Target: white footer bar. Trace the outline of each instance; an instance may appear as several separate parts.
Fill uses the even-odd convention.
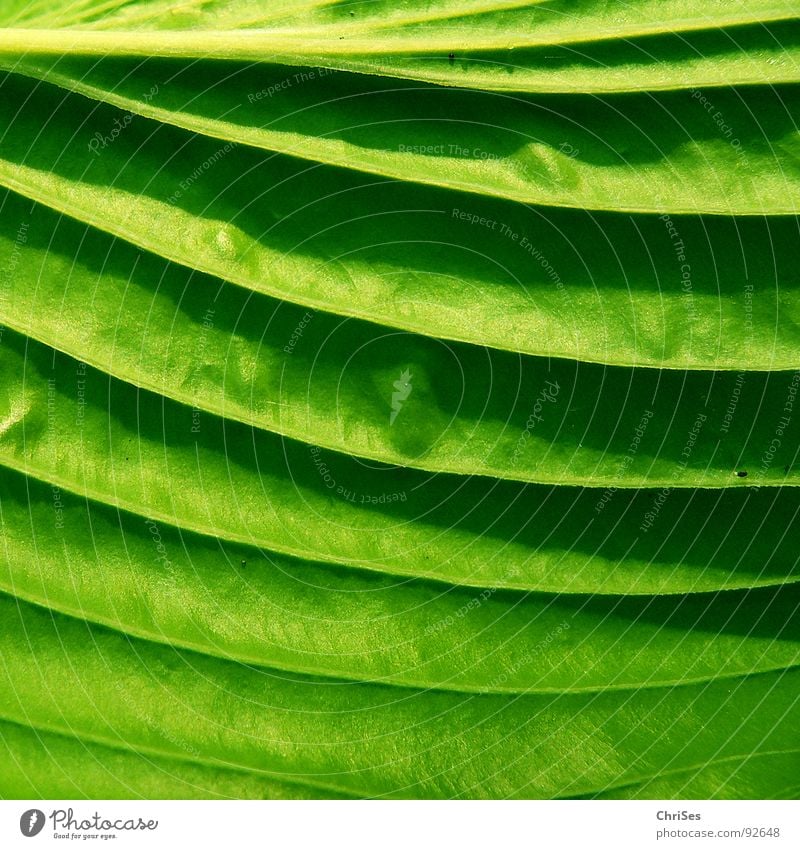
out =
[[[596,801],[443,802],[423,801],[268,802],[252,801],[99,801],[49,802],[29,801],[0,801],[0,847],[83,844],[147,849],[218,846],[226,849],[323,847],[327,849],[503,849],[510,847],[642,849],[649,847],[750,847],[754,849],[795,849],[800,846],[800,801],[636,802]]]

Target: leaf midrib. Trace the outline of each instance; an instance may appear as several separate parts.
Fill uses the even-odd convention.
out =
[[[0,54],[23,55],[27,53],[54,54],[172,56],[178,58],[239,58],[260,61],[275,61],[277,57],[307,58],[360,56],[413,55],[426,51],[451,53],[454,36],[444,27],[433,36],[420,37],[399,33],[380,38],[379,24],[368,28],[361,24],[337,24],[301,28],[262,30],[130,30],[76,28],[66,29],[0,28]],[[512,50],[521,48],[589,44],[621,38],[634,39],[662,33],[689,33],[722,28],[732,28],[798,19],[796,13],[782,10],[764,14],[735,13],[702,20],[695,17],[632,25],[604,26],[598,34],[596,25],[587,31],[576,28],[566,37],[542,37],[520,34],[510,43],[508,32],[472,39],[459,35],[459,50]],[[335,39],[330,35],[334,28],[337,34]],[[347,38],[352,32],[357,38]]]

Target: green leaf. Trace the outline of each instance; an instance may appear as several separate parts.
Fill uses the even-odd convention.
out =
[[[0,599],[0,625],[5,673],[0,679],[0,702],[4,718],[61,733],[66,731],[94,743],[122,745],[143,753],[193,761],[213,767],[235,767],[282,780],[318,782],[335,790],[367,796],[396,796],[505,798],[584,794],[645,780],[665,767],[680,769],[780,748],[797,737],[799,672],[776,672],[707,684],[583,695],[525,696],[470,695],[422,690],[406,690],[365,683],[339,683],[261,670],[134,640],[7,599]],[[770,771],[772,787],[781,787],[784,778]]]
[[[800,384],[800,373],[687,373],[611,368],[562,360],[549,361],[393,331],[280,303],[173,265],[11,194],[1,208],[0,266],[16,268],[0,291],[0,318],[5,324],[120,378],[194,407],[198,418],[202,410],[329,448],[385,462],[462,474],[483,474],[542,483],[624,487],[651,486],[733,486],[800,483],[797,449],[800,421],[790,413]],[[135,325],[124,320],[124,315],[147,316]]]
[[[596,0],[575,5],[564,0],[553,2],[422,2],[346,4],[283,2],[255,12],[250,2],[210,2],[177,11],[171,2],[137,2],[63,7],[55,3],[9,3],[0,14],[0,23],[12,28],[0,30],[0,52],[11,56],[29,53],[233,58],[345,68],[370,74],[405,75],[450,84],[523,90],[563,86],[573,89],[589,80],[588,88],[672,87],[693,84],[771,83],[799,79],[796,53],[779,55],[762,31],[767,24],[796,19],[796,9],[786,0],[692,2],[688,0],[667,3],[649,0],[614,7]],[[559,84],[558,69],[565,59],[574,65]],[[625,65],[633,63],[633,75]],[[582,61],[592,70],[581,69]]]
[[[390,40],[407,33],[432,40],[455,31],[484,45],[491,40],[503,45],[529,40],[535,42],[595,40],[613,35],[633,36],[639,33],[669,28],[674,32],[796,18],[796,9],[786,0],[707,0],[700,9],[694,0],[638,0],[618,10],[599,0],[589,0],[577,11],[565,0],[544,3],[533,0],[516,0],[510,3],[493,0],[433,0],[378,1],[354,10],[351,4],[331,4],[323,0],[282,0],[256,13],[249,0],[208,0],[202,6],[176,10],[171,0],[114,0],[99,7],[84,2],[65,7],[51,0],[33,5],[21,0],[11,0],[4,7],[0,22],[15,26],[108,31],[195,30],[199,39],[205,31],[261,30],[293,37],[299,28],[324,36],[334,28],[348,39],[365,31]],[[379,53],[382,45],[372,44],[369,49]],[[412,53],[417,45],[411,44],[404,49]]]
[[[491,588],[480,591],[420,582],[399,582],[389,576],[321,566],[197,536],[82,500],[62,490],[14,475],[0,481],[0,509],[5,545],[0,573],[0,588],[23,599],[140,637],[229,659],[318,675],[475,692],[568,692],[687,683],[777,669],[800,663],[800,586],[709,595],[627,598],[511,594]]]
[[[363,171],[532,203],[598,209],[756,214],[798,212],[798,189],[785,173],[798,149],[796,90],[759,90],[754,94],[703,90],[602,100],[595,98],[536,98],[463,91],[298,67],[191,64],[157,61],[86,60],[82,63],[58,61],[54,68],[25,61],[16,69],[132,112],[215,137]],[[98,155],[104,150],[100,135],[86,144]],[[487,113],[502,116],[498,123],[485,121]]]
[[[797,219],[609,215],[576,210],[534,209],[487,198],[366,177],[345,169],[315,166],[190,135],[139,119],[117,128],[121,113],[17,80],[7,82],[4,149],[20,161],[0,160],[0,181],[19,192],[170,259],[254,290],[314,307],[427,334],[529,353],[615,363],[687,368],[797,368],[800,363],[796,331],[800,310],[792,251],[798,236]],[[117,134],[104,156],[91,154],[97,125]],[[52,134],[39,132],[40,114],[48,114]]]
[[[109,741],[111,745],[99,745],[90,741],[0,720],[0,757],[4,766],[0,776],[0,798],[5,799],[145,799],[299,799],[348,798],[321,786],[284,782],[262,777],[250,772],[220,768],[119,748],[119,741]]]
[[[618,787],[589,796],[594,799],[660,799],[675,798],[698,799],[798,799],[798,788],[776,786],[774,775],[795,775],[800,765],[800,750],[793,749],[785,751],[760,751],[687,770],[667,771],[666,775],[656,776],[646,781]]]
[[[59,353],[6,331],[0,351],[0,463],[82,495],[191,530],[302,557],[475,586],[599,593],[678,593],[779,583],[797,574],[797,560],[791,533],[799,519],[800,488],[614,490],[532,486],[477,477],[458,477],[367,463],[205,414],[118,381]]]
[[[742,215],[796,214],[800,207],[798,181],[790,177],[800,145],[798,87],[758,88],[751,92],[675,92],[612,98],[536,98],[382,81],[365,91],[359,77],[333,76],[328,84],[334,102],[319,106],[319,91],[313,84],[295,85],[284,107],[280,98],[254,99],[257,95],[294,79],[292,68],[238,68],[244,80],[212,65],[201,85],[211,93],[203,97],[187,90],[188,80],[169,65],[155,63],[151,74],[134,75],[114,102],[154,117],[237,142],[392,177],[530,203],[601,210]],[[8,103],[3,118],[15,142],[8,155],[22,157],[27,171],[52,154],[53,135],[20,137],[32,117],[38,118],[45,103],[63,124],[70,155],[51,164],[48,170],[96,180],[105,169],[90,162],[113,144],[115,158],[133,169],[154,167],[149,152],[133,147],[132,115],[93,111],[92,105],[42,85],[10,76],[3,86]],[[97,126],[108,120],[108,133],[92,133],[87,116]],[[80,84],[87,93],[103,96],[103,87]],[[499,125],[486,123],[485,114],[502,113]],[[147,194],[155,194],[170,173],[166,171]],[[274,109],[265,128],[265,107]],[[18,100],[26,96],[20,115]]]
[[[16,798],[784,798],[797,796],[800,624],[798,453],[800,179],[800,16],[788,0],[636,0],[623,6],[599,0],[376,0],[369,2],[213,0],[177,5],[171,0],[7,0],[0,11],[0,372],[0,796]]]
[[[181,77],[216,77],[216,83],[226,89],[239,82],[234,105],[247,106],[250,95],[261,100],[276,98],[287,104],[298,96],[297,87],[322,80],[326,91],[336,70],[377,76],[373,83],[363,78],[352,84],[364,90],[390,87],[390,77],[496,91],[554,93],[602,93],[706,88],[731,85],[792,83],[800,81],[800,29],[794,20],[774,24],[651,35],[645,38],[623,39],[494,50],[463,49],[460,35],[457,52],[402,53],[315,55],[268,53],[273,65],[259,64],[257,68],[194,62],[182,69],[147,55],[126,59],[68,54],[55,57],[5,54],[0,40],[0,62],[10,70],[30,74],[144,114],[157,108],[141,98],[150,89],[140,87],[128,94],[131,80],[147,78],[159,67],[171,67],[171,85],[190,89],[192,104],[214,102],[219,95],[204,88],[201,81],[189,88]],[[292,68],[280,67],[288,62],[298,63]],[[269,85],[263,80],[278,73]],[[179,124],[181,118],[164,119]],[[253,85],[248,79],[262,77]]]

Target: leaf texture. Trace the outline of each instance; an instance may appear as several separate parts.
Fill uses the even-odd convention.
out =
[[[584,2],[578,10],[568,2],[456,3],[372,3],[368,4],[272,3],[268,11],[245,0],[233,3],[213,2],[175,10],[170,2],[105,4],[99,11],[88,4],[72,4],[66,10],[56,4],[9,3],[0,19],[0,51],[9,55],[24,53],[159,56],[248,60],[320,65],[382,75],[405,75],[448,84],[520,90],[553,87],[559,63],[578,64],[566,75],[572,91],[590,75],[580,69],[581,59],[602,70],[606,87],[675,87],[697,81],[725,84],[798,80],[796,56],[769,43],[766,56],[759,40],[765,26],[794,22],[796,11],[787,0],[752,3],[715,1],[711,3],[641,1],[612,7],[600,2]],[[626,78],[625,53],[640,78],[638,82]]]
[[[396,580],[386,576],[327,567],[208,539],[79,499],[69,493],[16,476],[0,488],[0,507],[6,543],[0,588],[21,598],[137,636],[243,662],[326,676],[476,692],[569,692],[654,686],[744,675],[799,664],[800,654],[797,621],[800,610],[799,586],[718,594],[631,598],[504,593],[493,587],[479,590]]]
[[[792,530],[798,520],[800,488],[739,488],[718,493],[708,489],[610,490],[527,486],[498,480],[427,474],[408,468],[363,464],[359,460],[213,417],[198,419],[191,409],[120,382],[45,347],[7,332],[0,355],[3,393],[0,411],[0,465],[25,472],[64,489],[191,530],[306,558],[476,586],[574,592],[622,593],[691,592],[781,582],[797,574]],[[79,436],[71,444],[62,437],[74,429]]]
[[[532,204],[600,210],[743,215],[797,214],[800,195],[791,174],[800,148],[798,87],[713,93],[713,116],[701,91],[632,95],[626,98],[531,98],[384,82],[372,96],[362,90],[354,97],[355,78],[332,78],[332,103],[312,108],[315,86],[301,86],[287,110],[271,97],[277,112],[266,129],[259,129],[265,109],[245,99],[293,79],[291,68],[278,68],[269,75],[251,73],[244,93],[227,74],[205,83],[213,92],[188,108],[200,114],[183,117],[180,109],[159,107],[159,98],[181,104],[188,95],[172,83],[174,72],[132,82],[148,113],[194,129],[214,129],[213,136],[403,180],[453,188]],[[6,102],[4,121],[11,150],[25,155],[23,174],[40,163],[50,171],[100,177],[105,170],[99,162],[87,173],[87,165],[112,143],[116,160],[131,169],[152,169],[155,163],[141,143],[157,129],[151,124],[134,131],[132,120],[47,87],[9,76],[4,85]],[[53,163],[53,134],[22,136],[26,125],[34,125],[43,108],[56,114],[49,120],[63,122],[69,151],[60,148]],[[108,120],[109,133],[94,135],[86,125],[90,114],[93,121]],[[502,111],[499,127],[486,122],[482,116]],[[115,96],[117,104],[134,106],[135,98]],[[235,154],[225,162],[228,171],[240,158]],[[153,188],[165,183],[166,171]],[[232,111],[236,118],[220,120]]]
[[[792,20],[777,23],[654,35],[636,39],[609,39],[602,41],[494,50],[464,50],[459,43],[458,52],[333,56],[317,61],[313,55],[274,56],[272,64],[261,64],[256,68],[229,60],[220,72],[219,64],[191,65],[192,73],[216,75],[218,84],[227,87],[229,78],[243,82],[255,76],[260,82],[245,93],[261,100],[269,98],[292,99],[298,86],[325,78],[326,89],[334,72],[362,73],[361,85],[367,87],[369,76],[377,75],[384,87],[393,78],[494,91],[541,93],[607,93],[707,88],[732,85],[793,83],[800,81],[797,23]],[[123,98],[132,77],[146,81],[158,68],[172,68],[171,84],[180,86],[184,67],[145,55],[129,59],[73,55],[16,55],[0,50],[0,60],[11,70],[43,78],[91,95],[104,90],[103,99]],[[288,62],[298,63],[290,72],[265,86],[264,81]],[[210,92],[195,85],[192,98],[209,99]],[[110,66],[120,71],[114,76],[106,72]],[[133,93],[135,98],[151,91]]]
[[[167,258],[254,290],[308,306],[426,334],[528,353],[618,364],[692,368],[798,368],[797,281],[791,258],[799,237],[796,217],[726,218],[612,215],[570,210],[533,210],[520,205],[356,175],[347,169],[325,168],[180,133],[162,125],[131,122],[115,139],[107,156],[93,155],[98,122],[113,131],[120,114],[67,99],[17,83],[7,83],[23,100],[13,109],[14,97],[7,98],[4,149],[21,152],[19,163],[0,159],[0,181],[16,191]],[[63,124],[57,134],[38,132],[42,110],[53,113],[48,125]]]
[[[322,684],[317,680],[245,668],[228,662],[125,639],[111,632],[4,600],[1,621],[7,677],[0,681],[5,717],[57,732],[63,729],[97,744],[118,743],[150,754],[192,760],[214,767],[234,767],[281,780],[316,782],[357,795],[493,798],[540,797],[566,790],[574,795],[604,789],[616,780],[646,780],[656,764],[669,763],[674,767],[741,756],[756,747],[770,748],[796,723],[798,706],[791,701],[796,672],[766,673],[730,682],[584,696],[482,696],[426,691],[404,691],[366,683]],[[104,680],[112,668],[118,687],[108,687]],[[67,664],[63,644],[70,646]]]
[[[205,766],[183,759],[167,758],[120,747],[118,741],[112,741],[110,747],[68,735],[56,734],[16,723],[0,722],[0,756],[4,767],[0,777],[0,797],[17,799],[46,798],[54,800],[96,799],[110,797],[117,799],[334,799],[350,798],[319,786],[278,781],[241,771]]]
[[[439,471],[550,483],[603,486],[741,486],[749,482],[735,473],[749,469],[758,484],[796,484],[800,479],[797,461],[798,422],[789,417],[779,446],[770,448],[786,405],[800,388],[800,372],[734,373],[636,371],[561,360],[549,361],[402,333],[277,302],[169,264],[10,194],[0,210],[8,236],[0,242],[0,262],[11,263],[19,249],[15,233],[24,221],[27,238],[17,274],[3,288],[0,317],[9,326],[129,382],[208,412],[329,448],[381,461]],[[400,402],[395,384],[408,373],[409,396]],[[134,326],[121,318],[127,314],[147,317]]]

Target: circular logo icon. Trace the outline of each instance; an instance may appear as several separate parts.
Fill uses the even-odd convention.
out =
[[[44,827],[45,821],[45,815],[40,809],[31,809],[24,812],[20,818],[20,829],[23,835],[30,837],[38,835]]]

